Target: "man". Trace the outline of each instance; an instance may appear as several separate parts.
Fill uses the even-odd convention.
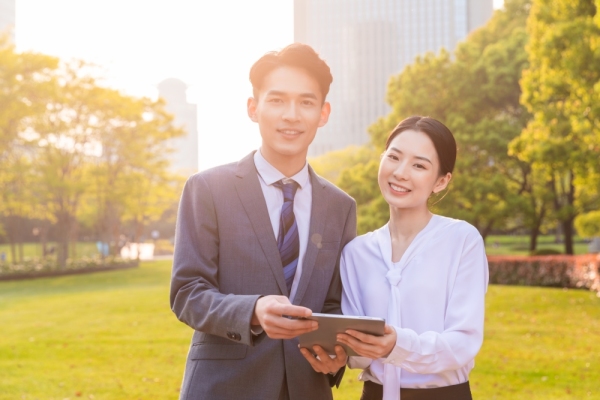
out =
[[[317,322],[300,319],[314,312],[340,313],[341,285],[339,275],[339,260],[342,247],[356,235],[356,203],[343,192],[314,173],[306,161],[308,147],[315,137],[317,129],[327,122],[331,107],[325,100],[332,79],[329,68],[308,45],[293,44],[278,52],[267,53],[253,65],[249,73],[254,95],[247,102],[248,116],[258,125],[262,140],[261,148],[235,163],[218,167],[192,176],[185,185],[179,209],[171,290],[171,306],[178,318],[195,330],[188,356],[181,393],[181,399],[259,399],[263,400],[332,399],[331,385],[338,383],[347,357],[340,346],[336,357],[331,358],[317,348],[318,359],[307,353],[306,358],[299,351],[297,335],[317,329]]]

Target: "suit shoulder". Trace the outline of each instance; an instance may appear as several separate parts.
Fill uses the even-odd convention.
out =
[[[193,183],[201,182],[203,181],[209,184],[213,182],[234,177],[236,172],[237,162],[226,164],[210,168],[192,175],[188,178],[188,182]]]
[[[330,191],[333,195],[334,196],[340,200],[343,201],[350,203],[355,203],[355,200],[349,195],[341,189],[332,183],[328,181],[322,177],[318,175],[317,176],[320,182],[324,184],[325,188]]]

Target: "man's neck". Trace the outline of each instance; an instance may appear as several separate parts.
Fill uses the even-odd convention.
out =
[[[266,161],[270,164],[285,176],[289,178],[295,175],[303,169],[306,163],[306,154],[302,155],[294,156],[287,156],[276,154],[265,154],[266,152],[259,148],[259,150]]]

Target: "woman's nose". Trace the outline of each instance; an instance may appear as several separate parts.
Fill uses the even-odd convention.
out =
[[[401,180],[406,180],[407,178],[408,171],[407,164],[405,163],[400,163],[394,171],[393,170],[393,175],[396,179]]]

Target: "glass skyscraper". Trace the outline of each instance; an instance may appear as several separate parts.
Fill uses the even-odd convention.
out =
[[[15,0],[0,0],[0,34],[10,33],[10,36],[14,43],[15,10]]]
[[[334,80],[328,98],[332,106],[332,111],[328,124],[320,129],[310,149],[310,155],[314,156],[352,145],[361,145],[368,141],[367,128],[379,118],[389,113],[390,108],[385,102],[387,84],[391,75],[399,73],[404,66],[413,62],[416,56],[431,51],[437,52],[443,47],[450,51],[473,30],[485,24],[493,13],[493,0],[294,0],[294,41],[311,45],[331,67]]]
[[[198,140],[197,117],[197,106],[188,102],[186,98],[187,85],[179,79],[169,78],[158,84],[159,96],[163,98],[166,102],[165,110],[174,115],[174,124],[184,129],[185,133],[183,136],[172,139],[171,142],[174,151],[170,156],[172,163],[172,171],[187,176],[198,172]]]

